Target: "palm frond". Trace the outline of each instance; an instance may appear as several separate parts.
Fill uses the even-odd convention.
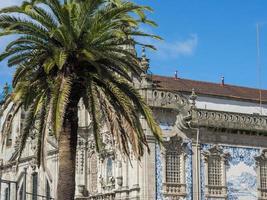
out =
[[[65,110],[67,105],[69,101],[69,97],[71,89],[72,82],[72,78],[71,77],[67,77],[59,76],[55,81],[55,85],[52,92],[51,96],[52,100],[52,115],[53,131],[57,138],[59,138],[61,129],[62,129],[63,120],[65,115]]]

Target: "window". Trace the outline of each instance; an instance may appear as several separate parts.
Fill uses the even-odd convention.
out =
[[[261,185],[261,189],[267,189],[267,160],[263,160],[265,161],[261,161],[260,167],[260,171]]]
[[[107,160],[106,167],[106,180],[108,184],[113,176],[113,166],[112,168],[113,163],[112,158],[109,157]]]
[[[163,176],[163,193],[164,197],[172,199],[175,199],[186,196],[185,172],[185,164],[186,154],[182,146],[182,140],[176,136],[174,136],[164,143],[163,162],[163,169],[165,173],[165,176]]]
[[[222,184],[222,178],[221,161],[221,157],[216,155],[214,156],[210,156],[208,159],[208,185],[215,186],[221,186]]]
[[[34,172],[32,175],[32,200],[37,200],[38,188],[38,173]]]
[[[177,151],[171,151],[171,150],[166,152],[166,182],[169,183],[180,183],[181,180],[180,175],[181,177],[180,168],[180,157]]]
[[[9,187],[5,188],[5,200],[9,200],[10,196],[9,198],[10,195],[9,192],[9,188],[7,188]]]
[[[216,145],[215,145],[207,151],[203,152],[204,159],[205,175],[205,195],[207,199],[227,199],[226,174],[225,171],[226,170],[226,166],[229,155],[228,153],[224,153],[220,147]]]

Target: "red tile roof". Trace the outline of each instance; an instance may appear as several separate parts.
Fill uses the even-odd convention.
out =
[[[156,75],[152,75],[152,80],[157,89],[167,90],[170,91],[191,92],[194,87],[196,94],[208,95],[220,97],[237,99],[242,100],[255,101],[259,102],[259,98],[260,94],[259,89],[230,85],[226,84],[222,85],[221,84],[208,82],[191,80],[179,78],[169,77]],[[263,103],[267,103],[267,90],[262,90],[261,92],[262,98],[261,98]]]

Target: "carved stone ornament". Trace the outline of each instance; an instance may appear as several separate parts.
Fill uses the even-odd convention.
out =
[[[32,171],[35,171],[37,167],[37,160],[35,158],[30,161],[30,166],[32,169]]]

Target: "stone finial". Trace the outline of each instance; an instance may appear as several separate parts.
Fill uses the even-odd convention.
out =
[[[146,51],[145,47],[142,47],[142,59],[146,59]]]
[[[191,99],[192,108],[196,108],[196,102],[197,96],[195,92],[195,90],[193,87],[191,95],[189,97],[190,101]]]
[[[146,55],[146,51],[145,47],[142,47],[142,51],[141,64],[142,67],[145,71],[146,73],[149,68],[149,60],[148,60]]]
[[[9,87],[7,82],[6,81],[4,88],[3,87],[5,96],[7,96],[9,93]]]

